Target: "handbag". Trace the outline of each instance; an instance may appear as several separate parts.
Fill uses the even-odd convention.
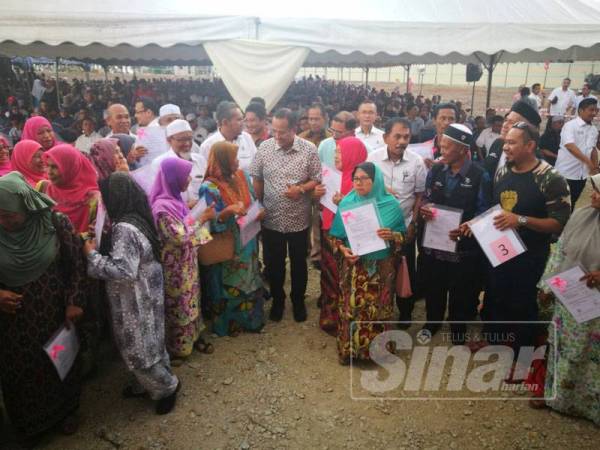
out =
[[[397,268],[395,284],[395,288],[397,296],[401,298],[408,298],[413,295],[411,285],[407,262],[405,256],[402,256],[400,263]]]
[[[198,252],[199,264],[206,266],[216,264],[230,260],[234,258],[235,250],[235,239],[232,231],[228,230],[228,231],[212,234],[212,240],[200,246]]]

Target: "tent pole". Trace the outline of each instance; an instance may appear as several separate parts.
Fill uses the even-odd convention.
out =
[[[528,77],[530,68],[530,63],[527,63],[527,67],[526,72],[525,83],[523,84],[527,85],[528,81]]]
[[[435,67],[435,72],[434,85],[437,85],[438,75],[438,65],[436,62]]]
[[[365,74],[365,88],[368,88],[369,72],[369,68],[367,65],[364,70]]]
[[[405,66],[406,70],[406,93],[409,93],[410,72],[410,70],[411,65],[409,64],[408,64]]]
[[[57,103],[57,107],[60,108],[61,106],[60,96],[59,73],[59,59],[61,58],[56,58],[55,62],[56,74],[56,89]]]
[[[568,69],[567,78],[570,78],[571,74],[572,63],[569,63]]]
[[[486,109],[489,108],[490,104],[491,97],[492,81],[493,73],[495,66],[496,58],[496,54],[494,54],[490,56],[489,65],[485,66],[488,72],[487,89],[486,100]]]
[[[475,82],[473,82],[472,91],[471,106],[470,117],[473,117],[474,104],[475,88]]]
[[[507,86],[507,80],[509,68],[509,64],[511,63],[507,63],[506,66],[506,70],[504,84],[505,89]]]

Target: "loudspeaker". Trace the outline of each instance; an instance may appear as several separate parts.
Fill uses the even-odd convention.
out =
[[[466,81],[469,82],[475,82],[479,81],[483,73],[483,70],[480,64],[469,63],[467,64],[466,73]]]

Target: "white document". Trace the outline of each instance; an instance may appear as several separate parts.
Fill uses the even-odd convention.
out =
[[[496,205],[470,221],[470,228],[492,266],[495,267],[523,253],[527,250],[524,244],[517,233],[512,229],[501,231],[494,226],[494,217],[500,214],[502,211],[501,205]]]
[[[165,153],[169,150],[169,145],[166,138],[166,133],[165,128],[153,126],[151,127],[142,127],[138,128],[137,133],[136,146],[142,146],[146,148],[148,152],[140,161],[141,166],[145,166],[149,164],[157,157]]]
[[[334,213],[337,213],[337,205],[332,200],[332,199],[336,192],[340,192],[342,175],[341,172],[326,165],[322,165],[322,184],[325,185],[326,193],[321,197],[320,202],[322,205]]]
[[[201,198],[190,211],[184,219],[185,225],[189,227],[193,227],[197,222],[202,214],[207,208],[207,203],[205,198]],[[209,242],[213,239],[210,233],[210,222],[208,221],[201,225],[200,236],[200,240],[201,246]]]
[[[150,195],[152,188],[158,172],[151,164],[149,164],[140,168],[130,172],[130,176],[135,180],[148,196]]]
[[[545,281],[555,295],[572,315],[578,323],[583,323],[596,318],[600,317],[600,291],[595,288],[588,288],[585,281],[579,281],[585,274],[584,270],[578,265],[565,271],[545,278]]]
[[[261,229],[261,223],[257,218],[261,211],[262,207],[259,201],[253,201],[245,216],[238,217],[237,222],[240,229],[240,238],[242,247],[244,247],[258,234]]]
[[[432,144],[422,143],[417,144],[409,144],[406,149],[420,156],[425,159],[429,159],[433,160],[434,158],[433,152],[433,148]]]
[[[426,222],[422,246],[429,248],[454,253],[456,252],[456,248],[457,242],[449,239],[449,232],[458,228],[461,222],[463,212],[462,210],[435,204],[429,205],[435,217],[431,220]]]
[[[95,225],[95,238],[96,244],[98,248],[100,247],[104,225],[106,218],[106,210],[102,201],[98,201],[96,214]]]
[[[351,209],[341,211],[341,215],[349,243],[353,254],[360,256],[386,249],[387,243],[377,235],[377,231],[382,228],[377,212],[376,206],[374,202],[368,202]]]
[[[63,325],[48,341],[43,347],[56,369],[61,380],[65,379],[72,367],[79,350],[79,343],[74,325],[73,324],[69,330]]]

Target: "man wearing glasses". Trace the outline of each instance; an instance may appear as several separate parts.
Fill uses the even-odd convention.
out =
[[[158,126],[158,117],[156,116],[157,110],[157,106],[154,100],[148,97],[141,97],[135,102],[134,109],[134,113],[136,121],[136,125],[132,129],[132,133],[137,133],[137,127]]]

